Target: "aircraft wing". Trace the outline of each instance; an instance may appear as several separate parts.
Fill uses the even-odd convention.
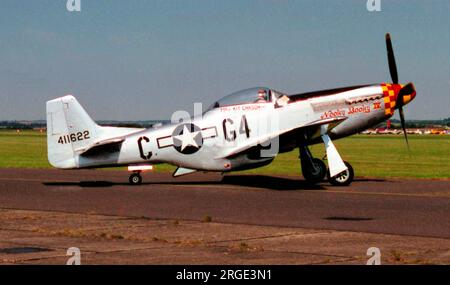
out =
[[[344,121],[348,117],[333,117],[335,118],[330,118],[313,121],[309,123],[299,127],[290,128],[277,131],[271,133],[266,135],[254,138],[250,140],[244,145],[233,148],[229,150],[226,153],[214,158],[217,159],[226,158],[240,153],[245,151],[259,144],[266,142],[286,133],[303,128],[315,127],[319,127],[322,125],[328,125],[328,131],[329,131]]]
[[[262,136],[251,139],[244,145],[233,148],[227,151],[226,153],[214,158],[217,159],[224,158],[232,156],[244,151],[252,147],[265,142],[274,138],[284,133],[286,133],[295,129],[296,128],[292,128],[284,130],[278,131]]]
[[[318,126],[327,124],[332,125],[332,129],[333,128],[348,118],[344,116],[339,116],[341,117],[337,117],[322,119],[314,121],[313,121],[301,127]]]

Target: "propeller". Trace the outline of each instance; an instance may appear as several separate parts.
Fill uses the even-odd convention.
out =
[[[397,95],[396,106],[398,107],[401,124],[403,131],[408,150],[409,152],[409,144],[405,124],[404,111],[403,113],[404,97],[405,95],[409,95],[415,92],[414,86],[412,83],[408,83],[408,84],[401,88]],[[385,39],[386,37],[386,42],[387,54],[389,69],[392,81],[394,84],[398,84],[398,75],[395,57],[392,45],[391,37],[389,33],[387,33]]]

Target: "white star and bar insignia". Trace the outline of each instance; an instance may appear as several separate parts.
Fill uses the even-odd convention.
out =
[[[158,148],[163,148],[172,146],[179,152],[185,154],[191,154],[196,152],[202,147],[204,139],[213,138],[217,136],[217,131],[216,127],[210,127],[201,129],[197,126],[191,123],[185,123],[177,126],[173,131],[172,135],[158,138],[157,139]]]

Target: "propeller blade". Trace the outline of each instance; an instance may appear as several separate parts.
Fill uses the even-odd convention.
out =
[[[397,96],[396,105],[398,106],[400,119],[405,139],[407,145],[408,151],[410,151],[409,144],[407,136],[403,109],[404,101],[403,96],[411,94],[416,91],[415,90],[414,86],[412,83],[408,83],[400,90]]]
[[[389,69],[391,77],[391,78],[394,84],[398,84],[398,76],[396,63],[390,35],[388,32],[386,35],[386,44],[388,61]]]
[[[409,152],[410,150],[407,134],[405,126],[405,121],[404,116],[403,107],[399,107],[399,113],[401,124],[403,131],[405,139],[407,146]]]

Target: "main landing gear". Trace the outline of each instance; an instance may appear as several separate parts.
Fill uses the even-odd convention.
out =
[[[142,182],[142,176],[140,174],[141,171],[134,171],[133,174],[130,175],[129,179],[129,183],[132,185],[140,185]]]
[[[300,146],[300,156],[302,172],[305,179],[309,182],[314,184],[323,181],[327,173],[327,168],[325,164],[322,160],[313,157],[308,147],[306,146]]]
[[[333,185],[338,186],[346,186],[350,184],[353,180],[354,176],[354,172],[352,166],[348,162],[344,161],[344,163],[348,169],[330,178],[330,173],[325,163],[320,159],[313,157],[308,147],[306,146],[300,146],[300,156],[302,172],[305,179],[308,183],[315,184],[321,182],[327,177],[328,181]]]

